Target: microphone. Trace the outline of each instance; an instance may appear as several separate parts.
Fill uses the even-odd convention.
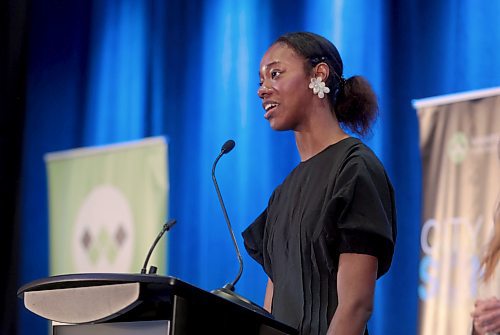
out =
[[[235,146],[235,142],[232,140],[227,140],[223,145],[221,149],[221,153],[218,158],[224,154],[226,154],[233,150],[233,149]],[[215,164],[218,162],[215,162],[214,165],[215,168]]]
[[[230,283],[225,284],[222,288],[211,291],[214,294],[253,311],[267,317],[274,318],[272,315],[263,308],[240,295],[234,292],[236,283],[239,281],[243,271],[243,260],[229,219],[215,175],[216,166],[221,157],[225,154],[229,153],[235,146],[235,142],[232,140],[228,140],[223,145],[219,154],[215,160],[212,169],[212,178],[224,216],[230,234],[235,248],[239,265],[239,270],[235,279]]]
[[[218,197],[219,201],[226,223],[234,245],[236,252],[239,265],[239,271],[235,279],[231,283],[227,283],[223,288],[233,291],[235,290],[235,285],[239,280],[242,274],[243,270],[243,262],[241,254],[235,237],[234,232],[225,207],[224,203],[217,181],[215,173],[216,166],[221,157],[225,154],[229,153],[235,146],[235,142],[232,140],[227,140],[223,145],[219,154],[214,162],[212,169],[212,178]]]
[[[146,274],[147,268],[148,263],[152,253],[156,246],[159,241],[165,232],[170,230],[176,223],[177,221],[174,219],[170,219],[163,225],[162,229],[158,235],[150,248],[140,273],[142,274]],[[151,267],[148,274],[156,274],[157,269],[155,266],[151,266]]]

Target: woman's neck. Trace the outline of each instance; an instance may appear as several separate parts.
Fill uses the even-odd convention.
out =
[[[342,140],[349,137],[341,128],[334,114],[328,110],[327,112],[321,112],[312,114],[307,120],[307,122],[294,131],[297,148],[302,161],[305,161],[322,151],[329,146]]]

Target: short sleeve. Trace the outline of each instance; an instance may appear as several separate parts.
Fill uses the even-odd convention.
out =
[[[264,267],[263,252],[263,244],[265,228],[266,223],[267,219],[267,209],[261,213],[253,223],[244,230],[242,234],[244,241],[244,245],[249,255],[260,264]]]
[[[381,164],[375,156],[365,155],[351,157],[340,171],[337,179],[335,195],[332,201],[336,207],[341,209],[337,217],[337,232],[336,237],[339,253],[353,253],[368,254],[378,258],[378,278],[387,272],[391,264],[393,255],[396,236],[396,219],[394,193],[393,188]]]

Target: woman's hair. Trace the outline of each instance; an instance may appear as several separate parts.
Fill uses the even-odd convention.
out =
[[[494,233],[492,238],[488,245],[487,250],[482,260],[481,264],[484,268],[484,281],[488,281],[492,276],[496,267],[500,260],[500,200],[497,205],[494,217]]]
[[[485,253],[481,261],[481,265],[484,270],[484,275],[483,280],[488,281],[492,276],[500,260],[500,194],[499,194],[495,211],[493,216],[494,220],[493,236],[488,245]],[[500,159],[500,140],[497,146],[497,151],[499,161]]]
[[[308,74],[314,66],[320,63],[325,63],[329,66],[330,74],[325,83],[330,89],[333,94],[327,94],[329,101],[340,124],[354,132],[360,135],[366,135],[370,130],[372,124],[376,118],[378,113],[378,105],[376,95],[367,80],[360,76],[354,76],[347,79],[343,78],[343,62],[337,49],[330,41],[323,37],[313,33],[305,32],[296,32],[283,35],[276,40],[274,44],[282,43],[293,49],[297,53],[306,59],[305,65],[305,69]]]

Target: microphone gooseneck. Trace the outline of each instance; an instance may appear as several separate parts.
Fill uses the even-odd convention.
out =
[[[230,152],[235,146],[235,142],[232,140],[227,140],[221,148],[221,151],[215,160],[212,169],[212,178],[224,216],[230,234],[235,248],[239,264],[239,270],[235,279],[230,283],[228,283],[221,288],[212,291],[212,293],[223,298],[267,317],[273,318],[273,316],[263,308],[235,292],[235,286],[242,274],[243,270],[243,260],[226,210],[215,175],[216,166],[220,158],[225,154]]]
[[[239,264],[239,270],[237,275],[235,279],[230,283],[228,283],[223,287],[231,291],[234,291],[236,283],[238,282],[242,274],[243,270],[243,262],[241,254],[229,219],[219,187],[217,181],[215,174],[216,167],[218,162],[223,155],[230,152],[235,146],[235,142],[232,140],[227,140],[223,145],[219,154],[214,162],[212,169],[212,178],[218,197],[221,208],[232,240],[236,251],[237,257]]]
[[[149,250],[142,269],[141,270],[141,274],[146,274],[147,268],[148,263],[152,253],[156,246],[159,241],[165,232],[170,230],[176,223],[177,221],[174,219],[170,219],[163,225],[162,229],[156,238]],[[152,272],[154,273],[157,271],[155,270]]]

